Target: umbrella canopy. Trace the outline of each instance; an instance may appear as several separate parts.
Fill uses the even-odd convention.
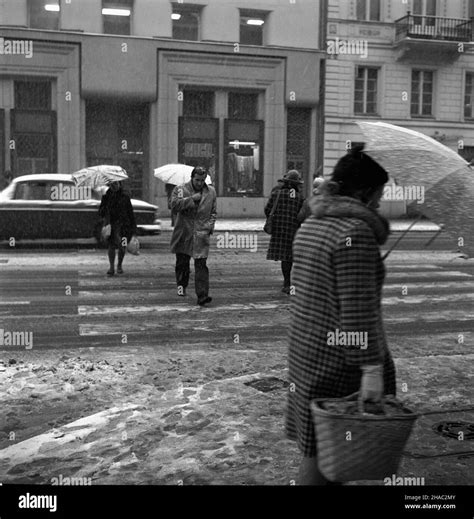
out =
[[[128,176],[125,170],[119,166],[111,165],[99,165],[97,166],[87,167],[73,173],[72,176],[77,185],[89,186],[95,189],[108,184],[114,181],[120,181],[127,180]]]
[[[154,171],[154,176],[165,183],[175,185],[181,185],[190,181],[191,179],[191,174],[195,166],[191,166],[183,164],[168,164],[157,168]],[[212,184],[212,179],[208,174],[205,181],[208,184]]]
[[[390,177],[396,179],[398,183],[403,184],[415,183],[428,189],[436,184],[446,176],[468,165],[468,164],[458,153],[437,141],[419,132],[398,126],[382,122],[362,121],[356,121],[366,139],[365,152],[380,164],[388,173]]]
[[[419,211],[431,220],[442,226],[443,231],[450,238],[452,249],[458,249],[469,256],[474,256],[474,214],[472,210],[472,202],[474,198],[474,171],[470,168],[462,168],[447,176],[426,192],[424,203],[416,207]]]
[[[474,197],[474,172],[466,161],[454,151],[435,140],[419,132],[382,122],[361,121],[357,123],[362,130],[367,140],[366,146],[364,151],[385,168],[391,177],[396,179],[399,184],[415,187],[423,192],[423,199],[412,202],[419,212],[442,227],[444,233],[452,239],[452,247],[460,250],[469,255],[474,255],[474,217],[471,213],[472,201]]]

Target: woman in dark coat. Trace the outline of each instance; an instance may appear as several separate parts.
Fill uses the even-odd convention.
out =
[[[303,456],[299,478],[300,484],[319,485],[328,483],[318,469],[316,439],[310,407],[311,399],[342,397],[359,391],[362,401],[380,402],[383,394],[396,394],[394,364],[385,339],[381,309],[381,294],[385,271],[379,248],[387,239],[389,232],[388,222],[376,212],[388,176],[384,169],[363,152],[361,145],[339,160],[331,177],[320,189],[321,195],[310,199],[312,215],[302,225],[295,238],[293,251],[295,260],[294,271],[295,294],[292,299],[292,315],[289,337],[289,381],[295,391],[289,392],[286,420],[286,430],[289,438],[295,440]],[[353,340],[329,340],[341,334]]]
[[[115,259],[115,249],[118,249],[117,271],[118,275],[123,273],[122,265],[128,243],[132,237],[137,231],[136,224],[130,197],[123,190],[121,182],[112,182],[107,192],[103,195],[99,209],[99,216],[103,219],[104,225],[111,224],[111,234],[108,240],[108,255],[110,266],[107,275],[112,277],[115,273],[114,265]]]
[[[299,227],[300,223],[298,219],[298,215],[304,202],[304,198],[300,191],[302,183],[299,172],[295,170],[289,170],[278,183],[281,185],[274,188],[264,210],[266,216],[269,216],[274,205],[277,204],[273,217],[272,232],[267,257],[268,260],[281,261],[281,265],[284,281],[282,292],[289,294],[291,283],[291,273],[293,257],[292,252],[293,241],[295,234]]]

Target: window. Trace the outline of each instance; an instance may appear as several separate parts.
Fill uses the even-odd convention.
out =
[[[214,117],[214,92],[210,91],[189,90],[185,90],[183,100],[183,116],[188,117]]]
[[[224,133],[225,153],[224,194],[229,196],[242,195],[262,196],[263,172],[263,121],[255,121],[235,120],[227,119],[225,123]]]
[[[0,174],[2,176],[6,172],[5,159],[5,110],[0,108]],[[7,185],[3,185],[4,177],[3,180],[0,176],[0,190],[4,189]]]
[[[30,28],[55,30],[59,30],[60,14],[60,7],[59,0],[28,0],[28,19]]]
[[[377,92],[378,72],[378,68],[362,67],[357,67],[356,72],[355,86],[354,109],[354,114],[377,114]]]
[[[219,140],[219,123],[218,119],[199,117],[179,117],[179,162],[185,164],[196,167],[201,166],[207,169],[214,185],[217,183],[216,172],[218,167],[217,163]]]
[[[430,26],[434,26],[436,21],[435,18],[430,18],[436,16],[436,0],[413,0],[413,15],[422,15],[418,17],[414,16],[414,25]]]
[[[15,101],[15,108],[22,110],[51,110],[51,83],[48,81],[15,81],[14,85]]]
[[[295,169],[299,171],[303,178],[308,178],[309,162],[310,139],[311,127],[311,109],[305,108],[288,108],[287,117],[287,143],[286,147],[287,159],[287,170]]]
[[[262,11],[244,10],[240,10],[240,43],[247,45],[263,45],[264,35],[264,29],[267,13]]]
[[[474,146],[463,146],[465,147],[459,149],[458,151],[461,156],[468,162],[470,162],[474,160]]]
[[[467,73],[466,76],[465,92],[464,111],[464,118],[474,118],[474,109],[473,105],[474,101],[474,73]]]
[[[18,185],[16,189],[15,195],[14,199],[33,200],[51,200],[51,192],[52,184],[44,181],[35,181],[33,182],[23,182]]]
[[[229,119],[248,119],[253,120],[257,119],[258,109],[258,94],[246,93],[240,93],[230,92],[228,96],[228,115]]]
[[[128,175],[127,187],[133,198],[142,198],[144,179],[144,172],[148,171],[148,152],[149,106],[144,103],[107,102],[89,101],[86,104],[86,165],[91,166],[101,164],[115,164],[124,168]]]
[[[133,0],[102,0],[103,32],[106,34],[131,35],[131,16],[133,8]]]
[[[433,71],[413,70],[412,75],[411,109],[411,115],[415,117],[428,117],[432,116],[433,86]]]
[[[380,21],[380,0],[357,0],[357,12],[356,14],[357,20],[370,21]]]
[[[172,19],[172,39],[189,40],[196,41],[200,39],[199,29],[200,27],[200,23],[201,7],[190,6],[174,3],[171,17]]]

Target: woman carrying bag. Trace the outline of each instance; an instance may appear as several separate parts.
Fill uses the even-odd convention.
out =
[[[298,219],[298,215],[303,205],[304,199],[300,189],[303,183],[300,176],[299,172],[295,170],[290,170],[277,182],[281,184],[273,189],[264,211],[266,216],[271,222],[271,237],[267,256],[267,260],[281,261],[281,265],[284,281],[281,291],[286,294],[290,294],[292,261],[293,260],[292,249],[294,236],[299,227],[300,223]]]
[[[112,182],[107,192],[103,195],[99,209],[99,216],[104,220],[104,226],[110,225],[110,235],[107,239],[108,245],[108,255],[110,267],[107,273],[108,277],[115,275],[115,252],[118,248],[117,274],[123,274],[122,264],[128,244],[132,238],[137,234],[137,229],[133,209],[130,198],[123,190],[121,182]]]
[[[385,271],[379,248],[387,239],[389,232],[388,222],[376,212],[388,176],[385,170],[363,152],[362,146],[352,150],[337,163],[330,180],[320,187],[320,195],[311,199],[309,203],[312,214],[302,225],[295,238],[293,253],[295,258],[294,275],[295,294],[292,298],[291,319],[289,338],[289,381],[294,390],[289,392],[286,419],[287,436],[296,441],[303,457],[300,466],[299,485],[323,485],[328,483],[318,468],[317,443],[310,406],[311,399],[340,398],[359,392],[361,401],[380,402],[384,394],[395,394],[395,367],[384,335],[381,308],[381,295]],[[343,345],[336,345],[328,339],[336,333],[351,337],[363,334],[367,337],[366,343],[354,345],[342,340]]]

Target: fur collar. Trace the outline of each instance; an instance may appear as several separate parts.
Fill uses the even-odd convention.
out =
[[[360,200],[346,196],[332,195],[321,195],[312,197],[309,202],[312,215],[318,218],[328,217],[345,218],[356,218],[367,223],[373,231],[378,244],[381,245],[385,243],[390,232],[388,220],[372,209],[363,204]]]

